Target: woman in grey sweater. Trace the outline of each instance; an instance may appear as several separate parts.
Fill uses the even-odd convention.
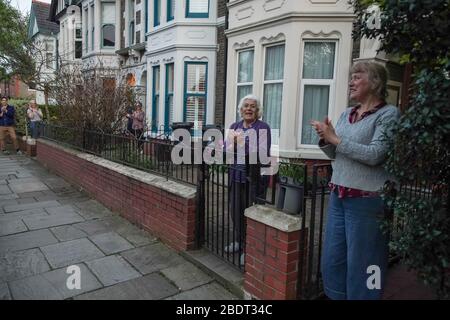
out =
[[[387,266],[388,255],[387,238],[381,231],[380,224],[384,216],[384,203],[379,194],[386,181],[392,179],[383,167],[387,152],[387,139],[391,136],[388,130],[390,123],[398,120],[399,112],[397,108],[384,102],[387,95],[387,71],[382,65],[372,62],[358,62],[351,68],[350,98],[358,103],[355,107],[349,108],[340,116],[335,129],[328,118],[323,122],[314,121],[310,122],[320,137],[319,145],[326,155],[332,159],[333,174],[330,185],[331,189],[322,259],[322,271],[325,293],[330,299],[381,299]]]

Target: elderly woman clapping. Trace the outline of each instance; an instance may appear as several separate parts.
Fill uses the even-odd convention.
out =
[[[235,163],[230,168],[230,175],[231,189],[230,200],[231,213],[234,229],[234,241],[225,248],[225,252],[240,252],[240,263],[244,265],[244,259],[243,248],[245,241],[244,211],[248,204],[246,201],[248,199],[245,193],[248,173],[246,164],[253,158],[249,154],[256,154],[256,159],[261,159],[262,153],[267,159],[270,155],[271,137],[271,133],[269,125],[259,119],[261,116],[261,108],[259,100],[255,95],[248,95],[241,99],[238,108],[242,119],[234,123],[230,126],[226,144],[227,151],[236,153]],[[249,187],[250,193],[249,198],[264,197],[265,189],[265,178],[261,176],[259,170],[252,172],[257,180]],[[246,163],[240,163],[236,160],[242,155]],[[256,140],[251,138],[256,136]],[[253,168],[259,168],[258,166]]]
[[[358,62],[351,68],[350,98],[358,104],[344,111],[338,121],[335,129],[328,117],[324,122],[312,121],[311,123],[320,137],[319,145],[325,154],[332,158],[333,173],[330,186],[331,190],[325,234],[325,240],[322,258],[322,271],[325,293],[330,299],[380,299],[386,274],[388,253],[387,238],[381,231],[380,223],[384,215],[384,203],[379,193],[386,181],[392,179],[383,167],[388,149],[389,125],[398,119],[399,111],[395,106],[386,104],[387,88],[387,71],[382,65],[372,62]]]

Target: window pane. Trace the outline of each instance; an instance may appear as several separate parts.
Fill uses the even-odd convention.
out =
[[[312,120],[317,120],[322,121],[328,115],[329,95],[329,86],[317,85],[305,85],[304,88],[303,114],[302,127],[302,139],[301,137],[302,144],[318,144],[319,138],[314,129],[311,127],[310,122]]]
[[[46,64],[47,68],[53,68],[53,54],[51,53],[46,53]]]
[[[115,22],[115,4],[113,3],[102,3],[102,24],[110,24],[108,23],[114,24]]]
[[[246,85],[244,86],[238,86],[237,89],[237,93],[236,112],[236,119],[239,120],[240,118],[241,117],[239,108],[238,108],[240,100],[247,95],[252,93],[253,89],[253,86],[251,85]]]
[[[158,130],[159,128],[159,95],[155,95],[153,101],[154,105],[153,109],[154,113],[153,115],[153,119],[154,131],[155,129]]]
[[[189,13],[208,13],[208,8],[209,0],[189,0]]]
[[[77,27],[76,30],[76,37],[77,39],[81,39],[82,37],[82,32],[81,27]]]
[[[334,79],[334,68],[335,46],[335,42],[306,42],[304,51],[303,78],[310,79]]]
[[[271,129],[280,129],[281,115],[281,104],[283,96],[283,84],[279,83],[273,84],[266,84],[264,87],[264,104],[263,108],[264,116],[265,121],[269,124]]]
[[[206,93],[206,85],[205,81],[206,73],[206,64],[187,64],[187,93],[193,93],[202,94]]]
[[[155,67],[154,70],[154,95],[159,94],[160,90],[160,69],[159,67]]]
[[[102,27],[103,31],[103,46],[106,47],[114,47],[115,45],[115,26],[113,25],[106,25]]]
[[[174,66],[173,64],[169,64],[167,67],[167,93],[173,93],[174,83]]]
[[[154,16],[154,26],[158,26],[160,24],[161,8],[161,0],[154,0],[154,11],[155,9]]]
[[[173,123],[173,95],[172,95],[168,97],[168,101],[169,115],[169,125]]]
[[[134,33],[135,35],[134,29],[135,31],[134,26],[134,21],[132,21],[130,22],[129,35],[129,45],[133,45],[134,43]]]
[[[168,21],[173,19],[174,17],[174,0],[167,0],[168,2],[168,11],[167,15],[168,17]]]
[[[241,99],[245,96],[252,93],[253,86],[251,85],[247,85],[243,86],[238,86],[237,91],[237,105],[238,105]],[[238,110],[237,110],[238,112],[240,111]]]
[[[78,59],[82,57],[82,41],[76,41],[75,44],[75,58]]]
[[[204,97],[197,97],[189,96],[191,97],[187,97],[186,108],[186,115],[185,117],[187,122],[198,122],[198,126],[200,126],[203,121],[204,117],[204,112],[206,104],[206,98]]]
[[[53,41],[49,40],[47,40],[45,44],[46,48],[46,51],[51,51],[52,53],[54,49],[53,46]]]
[[[265,75],[264,80],[282,80],[284,73],[284,59],[285,45],[277,45],[279,46],[267,47],[266,52],[265,71]]]
[[[254,51],[252,50],[253,51],[248,51],[240,52],[239,55],[238,83],[247,82],[252,82],[253,80],[253,67]]]

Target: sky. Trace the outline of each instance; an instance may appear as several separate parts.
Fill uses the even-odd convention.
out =
[[[19,9],[20,11],[24,13],[29,13],[32,1],[33,0],[10,0],[12,6]],[[41,2],[51,3],[51,0],[39,0]]]

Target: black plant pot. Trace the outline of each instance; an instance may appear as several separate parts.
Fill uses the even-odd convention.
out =
[[[278,198],[276,204],[277,209],[291,214],[300,214],[302,213],[304,194],[304,186],[295,182],[292,177],[280,177],[280,181],[278,185],[277,192]]]

